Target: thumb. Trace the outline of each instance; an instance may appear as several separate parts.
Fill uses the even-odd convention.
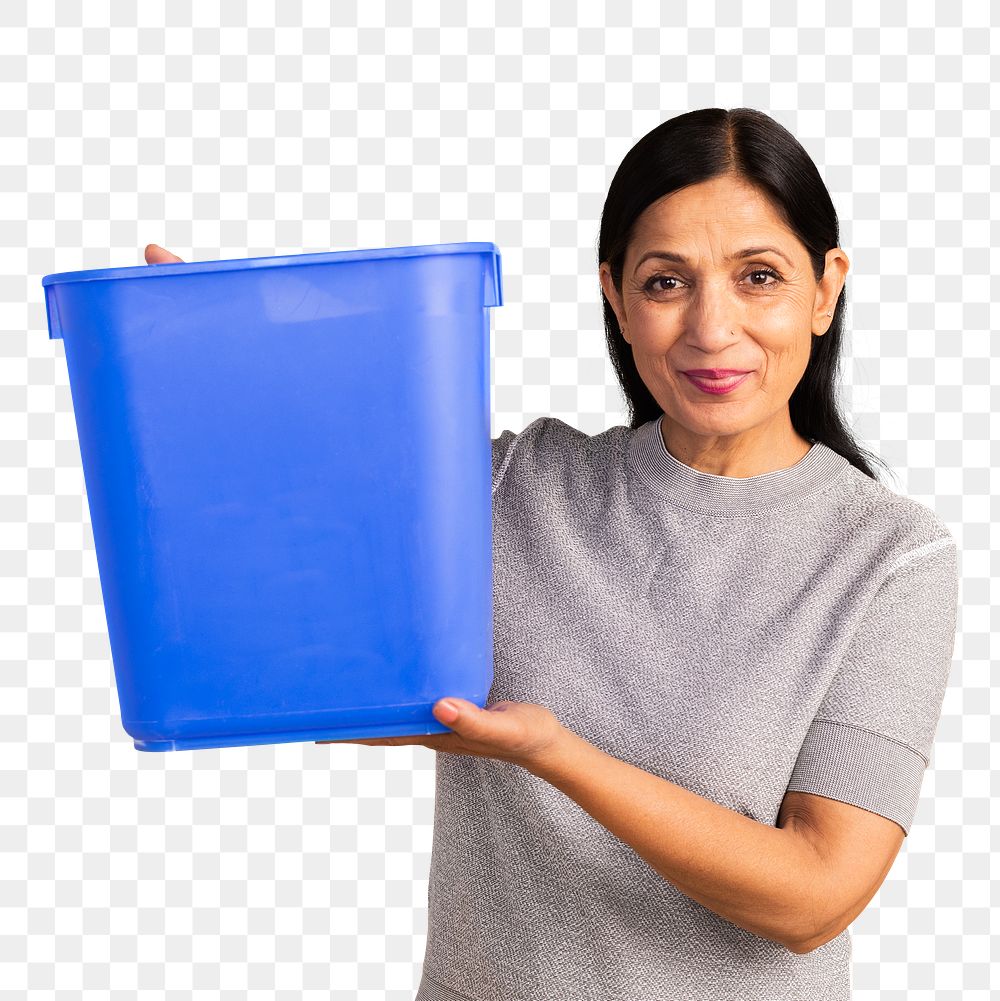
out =
[[[178,263],[183,263],[182,259],[159,245],[150,243],[146,246],[144,252],[145,259],[147,264]]]
[[[484,711],[477,705],[467,700],[456,697],[438,700],[433,707],[433,714],[439,721],[454,729],[458,726],[467,725],[477,715]]]

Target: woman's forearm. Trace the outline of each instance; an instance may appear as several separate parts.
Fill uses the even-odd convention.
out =
[[[812,846],[792,830],[766,825],[612,756],[565,728],[558,741],[542,758],[523,766],[570,797],[613,834],[634,849],[654,870],[688,896],[738,926],[801,953],[820,924],[817,914],[822,902],[822,865]]]

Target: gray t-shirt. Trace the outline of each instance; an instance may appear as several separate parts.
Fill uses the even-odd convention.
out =
[[[772,827],[787,789],[813,792],[881,814],[909,830],[930,756],[952,660],[958,605],[958,555],[954,538],[933,510],[872,480],[820,441],[793,467],[744,479],[700,473],[670,455],[662,441],[659,418],[635,430],[619,425],[591,437],[555,418],[542,417],[518,434],[505,430],[493,443],[494,674],[488,702],[505,699],[546,705],[565,726],[608,753]],[[801,1001],[849,999],[852,957],[849,932],[802,956],[736,925],[681,892],[564,793],[521,767],[494,759],[438,753],[425,972],[415,1001]]]

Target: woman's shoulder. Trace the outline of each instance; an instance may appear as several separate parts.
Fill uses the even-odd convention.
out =
[[[557,417],[546,415],[534,419],[520,433],[505,429],[492,441],[494,491],[508,473],[513,464],[533,478],[547,472],[552,473],[568,469],[579,472],[582,464],[591,465],[595,457],[609,453],[620,453],[630,430],[625,426],[617,425],[594,434],[589,434]]]
[[[590,434],[569,424],[560,418],[546,414],[533,420],[520,432],[505,430],[497,437],[492,439],[495,448],[498,443],[502,443],[504,451],[516,442],[521,449],[566,451],[582,447],[605,448],[627,436],[630,429],[622,425],[617,425],[594,434]]]
[[[956,545],[956,541],[947,523],[932,506],[895,489],[851,465],[845,471],[843,499],[845,521],[849,531],[857,533],[871,532],[882,540],[884,546],[901,559],[926,547],[930,549],[945,545]]]

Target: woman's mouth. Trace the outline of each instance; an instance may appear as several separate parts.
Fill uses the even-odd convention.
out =
[[[693,385],[705,392],[716,395],[729,393],[745,381],[752,372],[739,372],[731,370],[690,370],[683,373]]]

